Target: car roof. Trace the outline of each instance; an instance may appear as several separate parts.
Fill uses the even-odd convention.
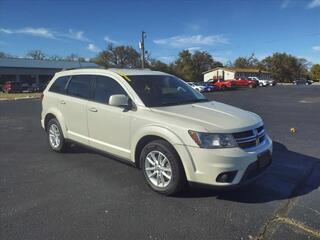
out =
[[[169,75],[169,74],[162,72],[158,71],[154,71],[147,69],[120,69],[116,68],[102,69],[86,68],[82,68],[80,69],[66,70],[59,72],[58,71],[58,75],[65,75],[70,74],[70,75],[82,73],[87,73],[87,72],[91,74],[94,73],[99,74],[107,73],[111,73],[109,72],[115,73],[119,75],[125,75],[129,76],[138,75]]]
[[[169,75],[163,72],[157,71],[153,71],[149,69],[124,69],[110,68],[112,69],[107,69],[109,70],[118,73],[124,73],[124,74],[129,76],[132,75]]]

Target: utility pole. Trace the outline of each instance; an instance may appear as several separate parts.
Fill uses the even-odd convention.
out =
[[[143,69],[145,65],[145,47],[144,45],[145,33],[146,32],[142,31],[141,38],[140,46],[141,52],[141,68]]]

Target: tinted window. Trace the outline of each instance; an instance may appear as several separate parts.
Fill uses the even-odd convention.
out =
[[[96,79],[96,85],[95,89],[94,100],[98,102],[108,104],[110,96],[116,94],[123,94],[127,96],[127,94],[118,82],[111,78],[103,76],[97,76]]]
[[[204,96],[180,79],[176,77],[168,75],[131,75],[129,83],[135,91],[139,96],[146,106],[151,107],[155,107],[175,105],[184,104],[207,101],[207,100]]]
[[[77,76],[72,76],[72,78],[68,86],[68,91],[67,89],[68,95],[87,99],[90,95],[90,89],[91,79],[95,77],[94,76],[86,75],[75,75]]]
[[[63,93],[65,92],[65,88],[68,80],[69,78],[69,76],[63,76],[65,77],[61,77],[57,78],[50,88],[49,91],[55,92],[58,93]]]

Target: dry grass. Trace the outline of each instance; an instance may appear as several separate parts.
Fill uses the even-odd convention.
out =
[[[0,93],[0,100],[15,100],[19,99],[34,98],[39,98],[41,93]]]

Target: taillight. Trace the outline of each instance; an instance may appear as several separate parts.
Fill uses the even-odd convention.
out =
[[[42,101],[44,97],[43,91],[40,95],[40,100]]]

